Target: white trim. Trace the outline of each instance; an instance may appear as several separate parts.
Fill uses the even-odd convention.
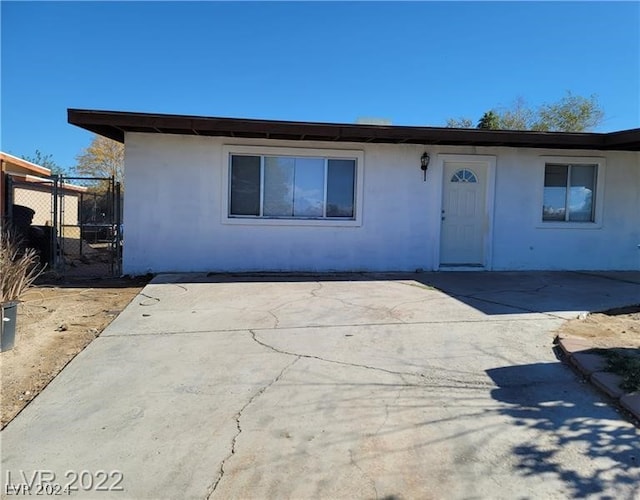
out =
[[[439,183],[437,199],[437,210],[432,221],[433,225],[436,229],[436,243],[434,247],[432,269],[444,271],[463,270],[491,270],[493,261],[493,238],[496,171],[497,159],[495,155],[438,154],[436,165],[437,170],[434,181]],[[453,267],[440,264],[441,230],[442,223],[441,215],[444,185],[444,164],[447,162],[475,163],[486,167],[485,215],[487,222],[487,229],[484,235],[484,257],[483,267]]]
[[[361,227],[363,217],[364,163],[364,150],[306,148],[299,147],[262,146],[225,144],[222,147],[221,162],[222,190],[220,194],[221,204],[221,223],[232,225],[273,226],[311,226],[334,227]],[[263,216],[246,218],[229,216],[230,204],[230,174],[229,159],[231,154],[249,154],[258,156],[271,155],[325,158],[325,192],[326,190],[326,159],[356,159],[354,198],[355,219],[325,218],[268,218]],[[261,185],[261,202],[263,195],[263,189]],[[262,214],[262,203],[259,212]]]
[[[539,181],[536,211],[533,215],[534,227],[538,229],[567,229],[596,230],[603,228],[604,204],[604,192],[606,165],[606,159],[602,157],[572,156],[547,156],[543,155],[539,157]],[[542,221],[542,211],[544,196],[544,180],[546,163],[570,164],[593,164],[597,165],[596,174],[595,207],[593,207],[594,221],[590,222],[554,221]]]

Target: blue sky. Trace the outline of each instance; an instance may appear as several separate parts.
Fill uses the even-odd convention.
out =
[[[67,107],[237,117],[353,123],[360,116],[389,118],[394,124],[443,126],[449,117],[468,116],[476,120],[486,109],[508,105],[520,95],[533,105],[558,100],[568,91],[585,96],[596,94],[607,116],[598,132],[640,127],[640,2],[493,2],[315,2],[1,2],[1,148],[15,155],[32,154],[37,149],[52,156],[63,167],[73,166],[77,153],[91,141],[91,134],[66,123]]]

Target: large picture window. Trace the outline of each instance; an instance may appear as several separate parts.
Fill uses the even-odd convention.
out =
[[[575,164],[547,163],[545,167],[542,221],[569,222],[595,222],[596,185],[597,181],[598,165],[594,164]]]
[[[357,164],[356,158],[335,158],[274,155],[230,154],[230,192],[229,217],[235,217],[305,219],[332,219],[355,220],[355,195]]]

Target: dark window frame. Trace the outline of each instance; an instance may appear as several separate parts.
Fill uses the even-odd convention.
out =
[[[347,155],[292,154],[249,152],[238,152],[230,151],[228,157],[228,167],[229,171],[227,217],[234,220],[243,219],[270,220],[294,220],[341,221],[358,221],[358,203],[357,205],[359,174],[359,157]],[[307,160],[312,159],[318,159],[323,161],[324,168],[323,181],[322,215],[314,216],[289,214],[291,215],[265,215],[265,158],[282,158]],[[238,206],[236,195],[238,191],[234,189],[234,183],[237,179],[234,170],[234,158],[251,158],[260,162],[253,167],[259,167],[259,184],[257,188],[259,196],[258,207],[250,213],[240,213],[233,208]],[[331,170],[338,169],[345,162],[351,162],[350,178],[350,183],[347,187],[347,197],[350,190],[351,198],[347,210],[342,208],[343,215],[331,215],[331,189],[339,192],[339,187],[329,187],[336,178],[331,176]],[[296,189],[295,180],[290,189]],[[253,183],[256,177],[254,173]],[[344,192],[339,194],[344,196]],[[256,202],[255,198],[252,204]]]
[[[545,162],[544,167],[543,195],[542,212],[542,222],[545,224],[553,223],[568,224],[593,224],[597,222],[597,204],[599,200],[597,195],[598,191],[600,163],[590,162]],[[573,172],[576,168],[584,168],[588,167],[593,170],[590,193],[590,209],[588,219],[572,218],[572,214],[580,213],[580,211],[571,209],[572,190],[583,186],[574,184],[572,176]],[[548,207],[544,202],[544,191],[548,188],[555,188],[560,187],[564,188],[564,204],[560,211],[556,213],[551,211],[552,207]],[[561,176],[565,178],[561,184],[553,183],[552,176],[559,177]]]

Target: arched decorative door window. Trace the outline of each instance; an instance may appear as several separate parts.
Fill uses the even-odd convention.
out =
[[[471,170],[467,169],[462,169],[455,172],[450,181],[451,182],[477,183],[477,178],[475,174]]]

